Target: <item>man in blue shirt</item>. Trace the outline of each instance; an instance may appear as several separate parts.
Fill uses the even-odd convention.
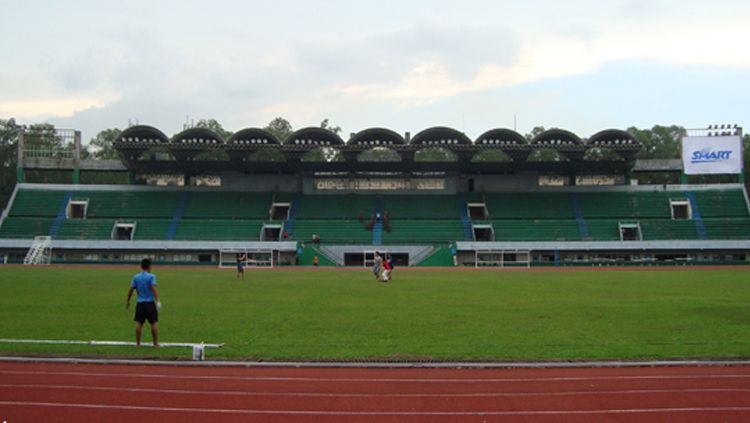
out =
[[[146,258],[141,261],[141,272],[133,276],[127,296],[126,307],[128,310],[133,292],[137,291],[137,303],[134,320],[136,323],[135,336],[136,334],[136,344],[140,347],[141,340],[142,326],[147,319],[151,327],[153,343],[154,347],[159,347],[158,338],[158,312],[161,306],[156,285],[156,276],[151,273],[151,260]]]

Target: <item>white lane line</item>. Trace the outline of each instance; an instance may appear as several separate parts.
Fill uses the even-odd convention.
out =
[[[352,398],[368,398],[372,397],[389,398],[470,398],[493,397],[523,397],[532,396],[536,397],[557,396],[608,395],[670,394],[703,393],[750,393],[750,388],[700,388],[678,389],[642,389],[620,390],[590,391],[531,392],[490,392],[468,393],[347,393],[285,392],[233,391],[194,390],[178,389],[138,388],[107,386],[65,385],[45,384],[0,384],[0,388],[27,389],[80,390],[143,393],[174,394],[187,395],[246,396],[309,397]]]
[[[711,407],[659,408],[623,409],[558,410],[524,410],[502,411],[356,411],[292,410],[238,409],[171,407],[162,407],[76,403],[34,402],[27,401],[0,401],[0,406],[14,406],[71,408],[160,412],[204,413],[223,414],[270,415],[313,415],[336,416],[517,416],[546,415],[575,415],[622,414],[682,413],[737,412],[750,412],[750,407],[739,406]]]
[[[0,374],[15,375],[73,376],[88,377],[144,378],[214,380],[267,381],[292,382],[341,382],[345,383],[356,382],[379,383],[455,383],[460,384],[473,383],[551,382],[629,380],[681,380],[704,379],[750,379],[750,374],[724,374],[720,375],[712,374],[682,375],[643,375],[599,376],[542,377],[534,378],[361,378],[302,377],[262,376],[193,375],[129,373],[87,372],[61,371],[0,370]]]

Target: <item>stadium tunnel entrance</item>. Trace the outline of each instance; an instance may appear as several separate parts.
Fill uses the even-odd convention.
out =
[[[344,265],[351,267],[368,267],[372,264],[369,256],[366,261],[367,252],[363,252],[361,253],[344,253]],[[396,266],[409,266],[409,253],[389,253],[388,255],[393,258]]]

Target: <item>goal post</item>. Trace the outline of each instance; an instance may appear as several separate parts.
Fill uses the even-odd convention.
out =
[[[486,267],[515,268],[530,268],[531,264],[531,250],[475,250],[475,268]]]
[[[244,249],[222,249],[219,253],[219,268],[236,268],[238,264],[238,255],[243,254],[245,258],[243,262],[245,267],[268,268],[274,268],[274,250]]]

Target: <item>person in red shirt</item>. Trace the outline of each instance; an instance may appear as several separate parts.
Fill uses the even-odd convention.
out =
[[[382,263],[382,267],[383,269],[381,278],[382,282],[387,282],[390,280],[390,276],[392,269],[391,257],[387,256],[383,259]]]

